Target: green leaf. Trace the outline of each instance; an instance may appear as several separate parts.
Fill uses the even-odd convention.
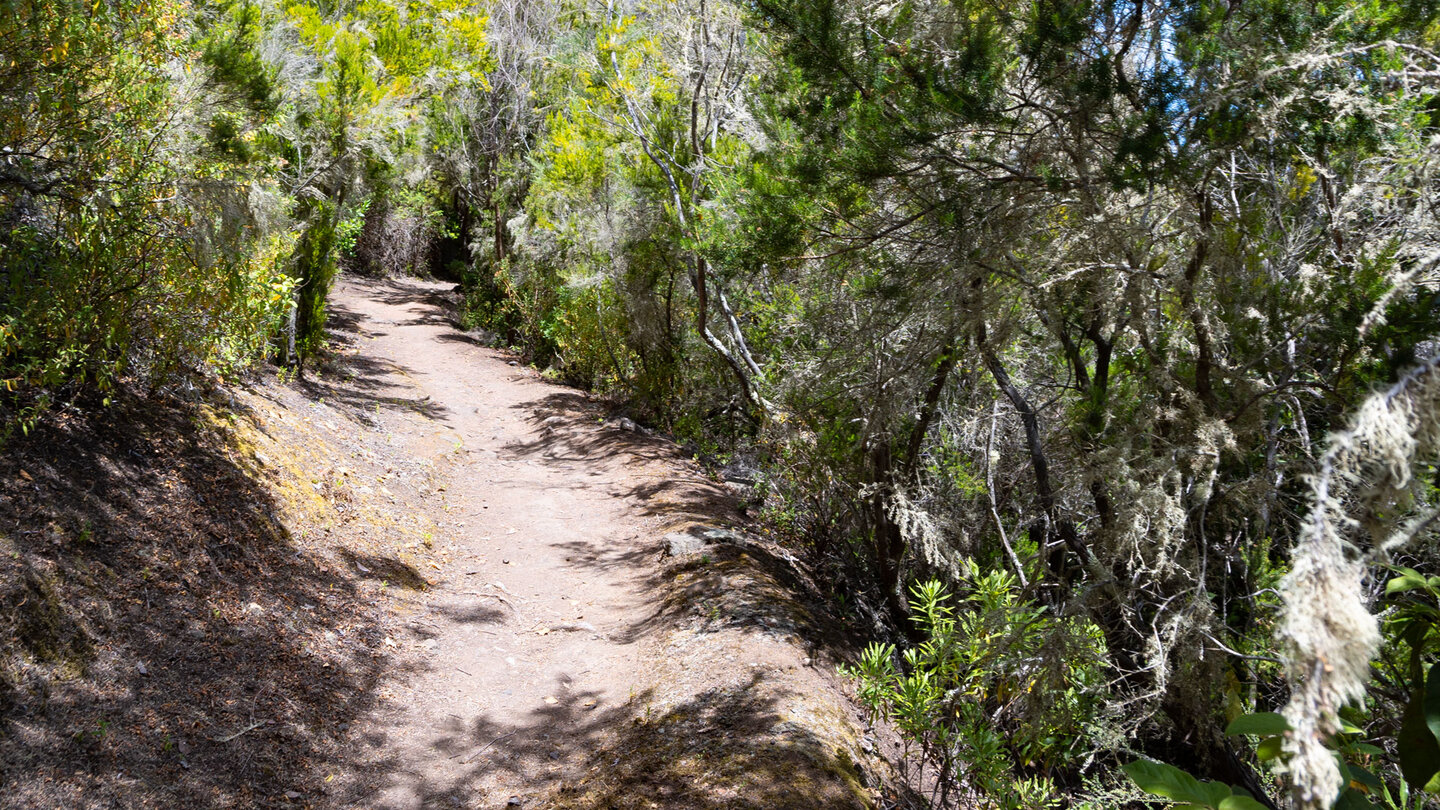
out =
[[[1388,581],[1386,587],[1386,595],[1427,587],[1428,583],[1427,578],[1411,568],[1400,567],[1396,569],[1402,574]]]
[[[1232,793],[1229,787],[1215,782],[1202,782],[1184,771],[1167,764],[1144,760],[1136,760],[1121,768],[1143,791],[1179,802],[1215,808]]]
[[[1265,806],[1253,798],[1247,796],[1233,795],[1222,800],[1218,806],[1218,810],[1268,810]]]
[[[1427,722],[1427,704],[1429,700],[1428,687],[1414,689],[1403,711],[1401,725],[1396,737],[1402,775],[1411,788],[1424,789],[1440,770],[1440,743]]]
[[[1282,714],[1271,712],[1260,712],[1241,715],[1235,718],[1225,729],[1226,735],[1258,735],[1267,736],[1281,734],[1291,729],[1289,724]]]
[[[1352,789],[1346,789],[1341,795],[1335,804],[1333,810],[1375,810],[1380,807],[1359,791]]]
[[[1423,708],[1426,725],[1436,741],[1440,743],[1440,664],[1436,664],[1431,667],[1427,680],[1426,691]]]
[[[1353,783],[1358,783],[1374,791],[1382,790],[1384,787],[1383,783],[1374,775],[1367,770],[1350,763],[1348,766],[1349,777]]]
[[[1261,740],[1256,749],[1257,757],[1262,761],[1268,761],[1279,757],[1283,752],[1283,737],[1277,736],[1272,736]]]

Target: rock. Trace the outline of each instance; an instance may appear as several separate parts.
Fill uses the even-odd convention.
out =
[[[611,422],[615,427],[624,431],[645,435],[649,435],[650,431],[637,423],[628,417],[621,417]]]
[[[745,542],[745,538],[739,533],[730,529],[718,528],[711,528],[704,531],[701,535],[706,542],[711,543],[719,543],[742,544]]]
[[[665,539],[667,544],[667,555],[671,557],[682,557],[703,552],[706,545],[705,539],[690,534],[677,532],[666,535]]]
[[[667,555],[673,557],[679,557],[703,552],[706,545],[722,543],[744,545],[747,541],[743,535],[733,530],[716,527],[695,526],[687,532],[677,532],[666,535]]]

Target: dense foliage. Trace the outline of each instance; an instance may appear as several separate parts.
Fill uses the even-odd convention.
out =
[[[7,424],[18,424],[58,394],[134,381],[162,387],[206,373],[235,373],[276,347],[287,362],[320,349],[326,296],[341,254],[340,230],[371,197],[398,198],[426,182],[423,99],[458,85],[484,85],[490,58],[482,15],[460,2],[320,4],[234,0],[206,4],[8,0],[0,11],[0,125],[4,132],[0,171],[0,217],[7,235],[0,246],[5,285],[0,293],[0,376],[5,380]],[[423,194],[418,205],[427,216],[434,207]]]
[[[130,374],[159,380],[179,367],[207,363],[223,369],[254,353],[275,313],[271,301],[286,294],[287,284],[264,248],[237,253],[232,246],[245,237],[221,223],[233,190],[217,187],[187,162],[188,139],[176,122],[191,113],[178,98],[195,87],[176,70],[186,50],[187,25],[181,3],[99,4],[69,2],[6,2],[0,15],[0,142],[0,215],[6,237],[0,241],[0,376],[18,403],[32,407],[52,389],[75,381],[107,388]]]
[[[1434,542],[1437,310],[1440,17],[1434,2],[916,2],[656,0],[234,0],[197,4],[4,0],[0,24],[0,267],[0,376],[10,423],[62,392],[238,371],[267,355],[288,363],[323,350],[325,298],[337,270],[444,273],[464,283],[467,315],[555,375],[611,395],[745,481],[776,535],[804,555],[855,624],[882,637],[853,670],[863,700],[907,735],[936,804],[1116,806],[1149,791],[1197,805],[1423,804],[1440,771],[1439,569]],[[1155,761],[1123,780],[1116,765],[1157,760],[1224,784],[1196,789]],[[1236,720],[1286,708],[1284,727],[1257,740]]]

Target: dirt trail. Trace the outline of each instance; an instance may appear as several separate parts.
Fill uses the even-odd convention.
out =
[[[351,731],[353,770],[331,794],[337,806],[395,808],[540,806],[827,807],[869,804],[871,771],[852,709],[838,692],[831,661],[814,645],[825,621],[795,599],[798,576],[782,553],[724,527],[740,524],[730,494],[681,457],[675,445],[605,415],[580,392],[551,384],[453,327],[443,286],[421,282],[341,280],[332,299],[334,322],[352,337],[348,382],[332,389],[333,398],[408,403],[413,418],[387,422],[385,448],[435,463],[436,489],[422,494],[435,529],[427,587],[400,598],[402,630],[386,640],[409,674],[390,684],[381,704]],[[367,496],[384,485],[384,478],[355,487]]]
[[[162,807],[408,810],[424,808],[821,808],[896,805],[885,793],[890,771],[874,756],[885,743],[869,736],[834,675],[837,655],[853,655],[797,560],[745,527],[732,492],[712,481],[672,443],[608,414],[581,392],[551,384],[453,326],[453,294],[436,283],[342,279],[334,294],[326,361],[297,378],[277,374],[189,397],[117,391],[113,402],[63,403],[0,454],[0,809]]]

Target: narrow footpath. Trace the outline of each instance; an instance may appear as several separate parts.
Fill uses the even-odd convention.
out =
[[[819,642],[827,623],[796,597],[802,580],[789,556],[740,531],[732,494],[682,457],[678,447],[626,420],[611,420],[581,392],[553,384],[454,327],[446,286],[416,281],[342,279],[333,296],[333,322],[351,342],[347,390],[392,403],[412,403],[412,419],[387,424],[386,445],[401,454],[434,460],[436,485],[424,501],[435,528],[426,585],[407,597],[393,646],[406,674],[393,680],[375,710],[356,724],[349,788],[332,792],[336,805],[393,809],[459,807],[837,807],[870,805],[878,762]]]

